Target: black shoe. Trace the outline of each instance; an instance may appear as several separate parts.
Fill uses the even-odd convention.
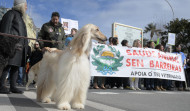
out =
[[[167,87],[166,90],[170,91],[174,91],[174,88],[170,87]]]
[[[10,91],[8,90],[9,89],[3,86],[4,87],[0,88],[0,94],[10,94]]]
[[[9,92],[20,94],[21,94],[25,93],[17,88],[13,88],[9,90],[11,91]]]
[[[154,87],[152,87],[152,90],[156,90],[156,88]]]
[[[153,90],[149,87],[147,87],[146,90]]]

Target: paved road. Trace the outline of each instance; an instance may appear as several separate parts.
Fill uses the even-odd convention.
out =
[[[190,92],[184,92],[186,91],[181,92],[177,91],[142,91],[120,90],[100,90],[90,89],[88,93],[88,98],[86,104],[85,110],[76,110],[79,111],[190,111]],[[54,103],[49,104],[45,104],[41,103],[35,101],[36,96],[34,87],[29,91],[25,91],[24,94],[10,94],[8,95],[4,94],[0,94],[0,111],[58,111]],[[77,111],[75,110],[70,110],[73,111]],[[22,89],[24,90],[23,86]]]

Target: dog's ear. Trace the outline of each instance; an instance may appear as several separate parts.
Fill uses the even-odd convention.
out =
[[[85,53],[88,47],[88,45],[89,39],[88,41],[89,37],[88,39],[89,34],[87,33],[80,33],[82,34],[78,34],[78,36],[74,36],[76,37],[72,40],[71,45],[73,52],[73,53],[77,53],[78,55],[82,55],[80,54]]]

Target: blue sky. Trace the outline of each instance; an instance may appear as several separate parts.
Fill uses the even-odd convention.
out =
[[[91,23],[95,24],[95,25],[99,26],[100,30],[108,37],[110,37],[112,33],[112,23],[116,22],[144,29],[144,28],[147,24],[152,22],[157,23],[158,28],[159,28],[164,24],[173,19],[173,16],[172,11],[170,7],[165,0],[27,0],[28,2],[28,9],[27,13],[32,17],[36,26],[40,28],[41,27],[43,23],[45,23],[49,21],[51,17],[51,13],[55,11],[59,12],[62,18],[77,20],[79,21],[79,28],[80,28],[86,24]],[[190,0],[168,0],[173,8],[174,12],[174,17],[177,18],[181,18],[190,19],[190,12],[189,14],[190,6]],[[7,7],[11,8],[13,4],[13,0],[1,0],[0,4],[4,4]],[[147,34],[145,37],[148,36]]]

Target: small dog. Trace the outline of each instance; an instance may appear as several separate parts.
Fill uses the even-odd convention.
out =
[[[40,62],[37,63],[33,66],[30,68],[28,75],[28,81],[25,88],[27,89],[25,90],[29,90],[29,88],[28,88],[30,84],[34,81],[36,82],[34,85],[36,89],[37,85],[36,86],[37,80],[37,76],[39,72]]]
[[[28,88],[30,84],[34,81],[36,82],[34,85],[35,88],[37,88],[37,79],[39,71],[40,64],[40,60],[39,62],[35,64],[35,65],[30,68],[28,75],[28,81],[25,88],[27,90],[29,90],[29,88]],[[58,48],[50,48],[52,53],[63,53],[63,51],[61,50],[56,49]]]
[[[107,37],[100,32],[99,28],[96,26],[92,24],[87,24],[78,31],[71,42],[70,46],[66,49],[64,53],[52,53],[46,52],[43,57],[41,61],[39,69],[39,73],[37,83],[37,101],[45,102],[50,103],[53,98],[58,108],[59,109],[64,110],[68,110],[72,108],[80,109],[84,109],[84,106],[88,89],[90,81],[90,71],[89,54],[91,49],[92,39],[96,40],[99,42],[103,42],[107,40]]]

